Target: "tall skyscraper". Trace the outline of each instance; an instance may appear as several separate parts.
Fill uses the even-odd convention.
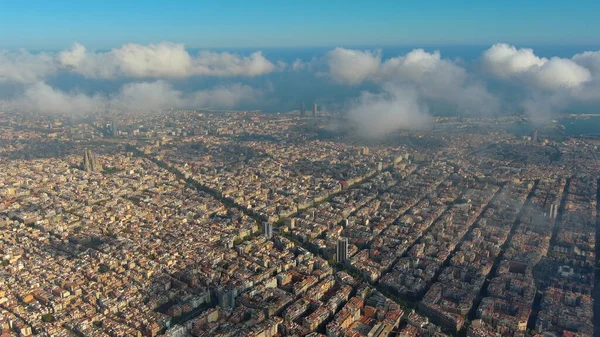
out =
[[[318,106],[315,102],[313,105],[312,113],[313,117],[317,115],[318,107]]]
[[[113,120],[111,123],[111,130],[113,138],[118,136],[118,127],[116,121]]]
[[[336,258],[337,262],[344,262],[348,257],[348,239],[346,238],[341,238],[341,236],[338,240],[336,250]]]
[[[263,234],[267,239],[271,239],[273,236],[273,224],[269,222],[264,222],[263,225]]]
[[[303,117],[305,117],[306,112],[305,109],[305,104],[303,101],[301,104],[300,116]]]

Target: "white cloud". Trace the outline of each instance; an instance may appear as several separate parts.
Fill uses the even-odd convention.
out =
[[[71,50],[62,52],[59,57],[61,64],[72,71],[90,78],[109,78],[124,77],[147,78],[161,78],[199,76],[217,76],[221,77],[234,76],[256,76],[268,73],[276,70],[276,66],[264,57],[261,52],[255,52],[248,56],[243,56],[225,52],[219,53],[208,51],[202,51],[196,56],[190,55],[182,44],[164,43],[146,45],[128,44],[105,53],[88,52],[86,48],[79,44],[74,44]]]
[[[600,76],[600,51],[587,51],[582,53],[574,55],[572,59],[577,63],[589,69],[591,73],[595,76]]]
[[[209,107],[232,108],[244,103],[254,102],[262,97],[262,92],[246,85],[238,84],[227,86],[218,86],[210,89],[197,91],[189,93],[184,93],[175,89],[167,82],[160,80],[160,81],[131,83],[124,86],[119,93],[119,94],[111,98],[111,106],[123,110],[146,111],[161,111],[170,108],[192,108]]]
[[[340,48],[328,52],[327,57],[330,74],[336,81],[352,85],[366,81],[370,81],[382,85],[391,83],[397,86],[408,87],[417,92],[418,96],[430,103],[437,103],[470,115],[489,115],[496,114],[499,108],[499,101],[488,92],[483,82],[474,80],[464,68],[460,66],[454,61],[443,59],[438,51],[430,53],[422,49],[416,49],[404,55],[391,58],[383,62],[379,52],[351,50]]]
[[[185,49],[183,45],[168,43],[144,46],[135,44],[127,44],[119,48],[106,53],[99,53],[89,52],[83,45],[74,44],[71,50],[60,52],[59,57],[62,66],[74,72],[90,78],[140,77],[145,78],[172,77],[182,77],[190,75],[191,64],[192,58]]]
[[[415,49],[404,56],[394,57],[384,62],[378,76],[384,80],[396,79],[401,78],[411,80],[420,83],[425,81],[432,76],[436,76],[436,81],[442,80],[447,84],[458,81],[462,82],[466,76],[466,71],[452,62],[441,58],[439,51],[429,53],[421,49]]]
[[[242,57],[238,55],[225,52],[221,53],[217,53],[208,51],[204,51],[199,53],[198,57],[193,59],[192,64],[192,73],[199,75],[224,76],[255,76],[265,74],[274,71],[276,67],[263,56],[261,52],[255,52],[247,57]]]
[[[501,43],[494,45],[484,52],[483,57],[484,66],[491,72],[500,77],[505,78],[515,74],[525,72],[534,67],[541,67],[548,59],[536,57],[532,49],[526,48],[517,49],[516,47],[506,44]]]
[[[201,51],[196,55],[189,54],[184,45],[166,42],[156,44],[143,45],[135,44],[126,44],[119,48],[113,49],[107,52],[98,52],[90,51],[83,45],[75,43],[71,49],[56,53],[45,53],[33,54],[23,50],[14,52],[4,51],[0,52],[0,82],[13,82],[29,84],[44,80],[48,77],[62,71],[76,73],[88,78],[112,79],[117,78],[181,78],[195,76],[207,76],[224,77],[245,76],[249,77],[258,76],[285,68],[284,62],[271,63],[259,50],[247,56],[224,52]]]
[[[517,49],[516,47],[505,44],[496,44],[484,52],[483,57],[483,63],[485,68],[490,72],[501,78],[508,78],[513,76],[517,76],[542,89],[551,90],[557,90],[567,88],[576,88],[592,79],[591,74],[589,70],[570,59],[554,57],[550,59],[545,58],[541,58],[535,55],[532,49],[525,48]]]
[[[304,70],[307,66],[307,64],[303,61],[300,59],[296,59],[292,64],[291,68],[292,68],[293,71],[297,71]]]
[[[34,83],[56,72],[57,68],[57,63],[52,55],[45,53],[33,54],[23,50],[14,52],[4,51],[0,51],[0,82]]]
[[[414,89],[389,84],[383,87],[383,92],[376,94],[368,92],[363,92],[358,99],[350,108],[347,113],[348,118],[356,124],[361,135],[369,137],[380,137],[396,131],[400,129],[420,129],[425,127],[432,121],[425,105],[420,102],[418,93]]]
[[[160,111],[170,108],[195,108],[206,107],[233,108],[241,104],[256,102],[262,98],[262,92],[246,85],[238,84],[227,86],[219,86],[209,89],[185,93],[174,88],[167,81],[160,80],[151,82],[138,82],[125,84],[115,95],[88,95],[75,91],[68,92],[56,89],[43,82],[39,82],[26,87],[23,94],[11,100],[2,101],[2,106],[12,109],[50,114],[75,115],[84,115],[95,112],[101,112],[109,108],[125,111],[144,112],[151,112]]]
[[[550,122],[557,110],[559,110],[567,106],[569,99],[565,93],[542,93],[538,92],[533,94],[521,103],[524,113],[534,125],[543,125],[546,123]]]
[[[538,85],[543,88],[550,89],[571,88],[575,88],[591,80],[592,76],[589,70],[568,59],[553,57],[536,70],[533,75]]]
[[[80,67],[85,60],[88,55],[86,47],[78,43],[75,43],[70,50],[63,51],[59,53],[58,59],[60,63],[64,66],[76,68]]]
[[[517,84],[524,85],[525,98],[519,103],[522,110],[535,124],[541,124],[548,121],[558,112],[567,108],[576,102],[591,102],[600,100],[600,52],[587,51],[569,58],[552,57],[546,58],[537,56],[532,49],[520,48],[505,44],[496,44],[483,53],[482,62],[485,69],[500,78],[507,80],[516,80],[517,83],[506,82],[508,86]]]
[[[327,53],[327,62],[331,76],[338,82],[352,85],[367,81],[382,82],[400,80],[408,80],[416,82],[423,82],[427,76],[443,74],[443,80],[450,78],[462,81],[466,76],[466,71],[451,61],[442,59],[438,50],[430,54],[422,49],[415,49],[403,56],[394,57],[383,62],[380,51],[364,51],[340,48],[339,47]]]
[[[470,78],[466,70],[452,61],[441,58],[441,54],[437,51],[432,53],[428,53],[422,49],[416,49],[404,55],[392,58],[383,63],[378,77],[379,81],[401,83],[414,86],[422,97],[451,106],[461,112],[471,115],[493,114],[497,112],[498,106],[497,99],[490,94],[483,83]]]
[[[329,67],[329,71],[334,80],[351,85],[358,84],[377,75],[380,70],[381,62],[381,55],[380,51],[363,51],[340,48],[339,47],[327,53],[327,63]]]
[[[161,111],[170,108],[175,108],[180,106],[184,98],[182,93],[173,89],[171,85],[167,82],[159,80],[152,82],[140,82],[130,83],[123,86],[118,94],[110,98],[110,102],[111,108],[127,111]]]
[[[24,94],[13,102],[18,109],[28,111],[51,114],[74,115],[82,115],[98,111],[102,111],[106,105],[106,101],[104,97],[98,95],[94,96],[89,96],[82,93],[74,92],[67,93],[56,89],[42,82],[38,82],[26,88]]]
[[[190,74],[192,59],[182,44],[163,43],[145,46],[136,44],[127,44],[118,49],[112,50],[108,55],[112,56],[119,69],[122,74],[134,77],[184,77]]]
[[[167,82],[161,80],[152,82],[143,82],[133,83],[125,85],[117,95],[111,98],[111,107],[115,107],[122,110],[145,111],[160,111],[170,108],[194,108],[207,107],[232,108],[244,103],[250,103],[259,100],[262,96],[262,92],[246,85],[238,84],[227,86],[219,86],[209,89],[186,93],[175,89]]]

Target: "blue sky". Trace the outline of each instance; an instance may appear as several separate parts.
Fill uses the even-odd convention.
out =
[[[600,1],[511,0],[467,1],[463,0],[443,1],[438,0],[422,1],[342,1],[338,0],[270,1],[225,0],[219,1],[155,1],[107,0],[103,1],[31,0],[26,1],[0,0],[0,49],[24,48],[34,50],[63,49],[76,41],[95,49],[106,49],[132,42],[143,44],[164,41],[184,43],[188,48],[241,48],[334,46],[439,45],[487,45],[498,42],[526,45],[596,45],[600,43],[600,21],[597,16],[600,11]]]

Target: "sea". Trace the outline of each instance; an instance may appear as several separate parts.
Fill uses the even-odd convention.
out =
[[[593,117],[588,117],[568,118],[558,119],[558,123],[564,126],[564,134],[569,136],[584,135],[600,135],[600,116],[591,116]]]

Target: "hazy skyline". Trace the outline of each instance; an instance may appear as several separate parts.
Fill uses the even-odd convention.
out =
[[[87,3],[69,1],[49,4],[35,1],[26,5],[15,3],[6,4],[0,16],[0,30],[13,33],[0,36],[0,110],[25,110],[55,114],[83,115],[115,108],[124,111],[160,111],[165,109],[215,107],[233,109],[257,109],[267,112],[285,112],[299,108],[301,102],[316,103],[325,110],[345,112],[368,130],[364,134],[377,135],[399,128],[423,127],[434,115],[489,116],[524,114],[535,123],[546,123],[557,113],[595,111],[600,102],[600,44],[593,28],[600,25],[592,16],[600,6],[590,2],[573,5],[562,1],[506,2],[433,1],[424,4],[384,1],[371,4],[352,2],[253,2],[250,8],[244,2],[179,2],[166,6],[159,1]]]
[[[354,49],[338,47],[324,50],[295,59],[266,56],[260,49],[241,53],[208,50],[190,51],[182,44],[163,42],[145,45],[131,43],[106,51],[94,51],[79,43],[59,52],[31,53],[25,50],[0,52],[0,107],[4,110],[27,110],[44,113],[78,115],[104,111],[110,107],[125,111],[159,111],[170,108],[194,108],[209,107],[251,109],[285,112],[299,108],[300,102],[317,102],[326,110],[343,111],[367,129],[364,134],[379,135],[401,128],[423,127],[431,117],[440,115],[493,116],[512,114],[525,114],[535,123],[546,123],[558,112],[580,112],[584,109],[595,109],[600,102],[600,50],[584,50],[566,57],[537,55],[535,49],[518,47],[504,43],[493,44],[469,60],[444,55],[440,50],[416,48],[405,52],[384,54],[384,49]]]

